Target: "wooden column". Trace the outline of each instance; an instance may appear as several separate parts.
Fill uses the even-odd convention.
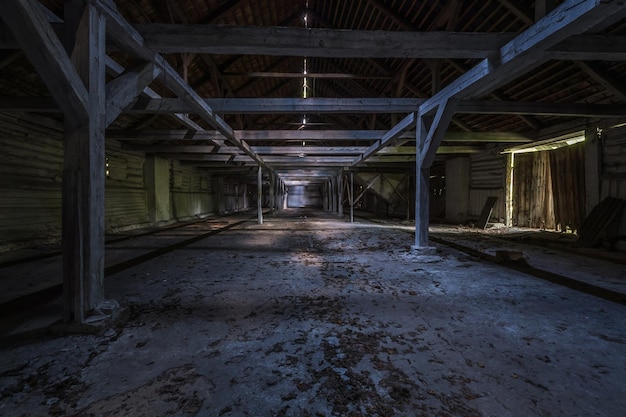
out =
[[[258,224],[263,224],[262,201],[263,196],[262,189],[262,168],[259,164],[258,168],[257,181],[257,210]]]
[[[343,198],[344,194],[343,183],[343,173],[340,173],[337,178],[338,186],[337,184],[338,197],[337,195],[338,201],[338,213],[341,218],[343,215]]]
[[[275,211],[276,191],[275,174],[271,173],[270,174],[269,194],[270,202],[270,215],[273,215]]]
[[[352,224],[354,221],[354,173],[350,171],[350,191],[349,195],[350,201],[350,220]]]
[[[99,314],[98,310],[104,300],[103,282],[104,278],[104,257],[105,137],[106,110],[105,105],[105,20],[92,5],[83,6],[80,2],[66,3],[66,48],[77,71],[88,92],[88,120],[82,123],[75,123],[76,118],[65,116],[65,135],[62,216],[63,277],[64,287],[64,317],[66,321],[82,322],[92,314]]]
[[[514,185],[515,163],[515,154],[510,152],[507,156],[505,194],[506,201],[505,202],[505,225],[508,227],[512,227],[513,225],[514,199]]]
[[[423,147],[425,146],[427,131],[422,117],[418,117],[416,131],[416,172],[415,211],[415,219],[416,223],[415,232],[415,248],[421,248],[428,247],[429,205],[429,167],[424,167],[424,162],[421,156]]]

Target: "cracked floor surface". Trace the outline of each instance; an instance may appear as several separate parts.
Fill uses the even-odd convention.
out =
[[[355,224],[321,213],[287,210],[259,225],[249,222],[112,276],[106,282],[107,295],[126,308],[128,320],[100,335],[49,336],[4,346],[0,352],[0,415],[25,416],[464,416],[614,417],[623,415],[626,404],[626,329],[622,323],[626,307],[475,259],[442,246],[435,254],[418,256],[409,252],[412,236],[387,226],[363,221]]]

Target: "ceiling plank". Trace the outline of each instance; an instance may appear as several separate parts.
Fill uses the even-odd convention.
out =
[[[612,75],[597,64],[582,62],[577,62],[577,64],[584,72],[601,85],[609,92],[616,97],[622,100],[626,100],[626,87]]]
[[[516,0],[498,0],[500,3],[512,12],[521,20],[528,25],[532,25],[535,23],[535,19],[533,17],[531,11],[527,7]]]

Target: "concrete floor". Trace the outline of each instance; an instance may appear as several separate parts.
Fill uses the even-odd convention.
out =
[[[258,225],[251,221],[107,278],[107,295],[128,309],[128,320],[100,335],[42,336],[35,339],[7,339],[0,353],[0,416],[25,416],[468,416],[619,417],[626,408],[626,307],[495,265],[440,246],[435,254],[418,256],[408,251],[414,237],[391,224],[350,223],[327,214],[289,210]],[[609,275],[607,285],[626,279],[626,266],[590,260]],[[559,266],[578,258],[564,252],[543,253]],[[594,275],[592,279],[601,285],[603,278]]]

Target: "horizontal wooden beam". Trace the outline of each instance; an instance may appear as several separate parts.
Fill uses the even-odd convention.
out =
[[[415,111],[426,100],[410,98],[311,98],[307,99],[287,98],[232,98],[218,99],[212,98],[203,100],[217,114],[266,114],[345,113],[368,114],[381,113],[409,113]],[[626,104],[551,103],[503,101],[466,100],[460,102],[456,113],[471,114],[499,114],[575,117],[620,118],[626,114]],[[194,113],[194,109],[179,98],[140,98],[125,109],[125,113],[134,114],[187,114]],[[0,97],[0,111],[55,113],[61,111],[51,97]]]
[[[516,33],[488,33],[462,32],[368,31],[274,27],[258,27],[158,24],[146,24],[135,26],[154,50],[163,53],[201,53],[212,54],[297,56],[339,58],[437,58],[450,59],[485,58],[516,37]],[[601,59],[621,61],[626,59],[626,36],[580,35],[563,41],[547,50],[556,59],[597,60]]]
[[[321,57],[331,58],[336,57],[366,58],[370,57],[425,58],[482,58],[513,38],[513,34],[469,33],[405,32],[365,31],[295,28],[291,27],[252,27],[213,25],[144,24],[134,26],[154,51],[162,53],[188,53],[246,55],[267,55]]]
[[[373,141],[380,140],[387,131],[381,130],[316,130],[312,131],[302,130],[236,130],[235,135],[242,140],[259,142],[268,141],[291,141],[299,143],[304,142],[331,141]],[[187,130],[107,130],[107,138],[124,140],[128,141],[139,140],[166,141],[211,141],[225,138],[217,131],[205,130],[192,131]],[[464,132],[448,131],[444,138],[444,142],[487,142],[518,143],[531,142],[533,138],[521,133],[507,132]],[[409,130],[398,137],[401,139],[415,139],[415,132]]]
[[[151,47],[163,47],[162,52],[198,52],[236,54],[261,54],[269,51],[268,55],[347,57],[373,58],[378,57],[423,58],[446,58],[450,59],[477,58],[484,58],[515,37],[517,33],[414,32],[356,31],[321,29],[284,28],[234,27],[203,25],[198,29],[191,25],[165,25],[178,34],[167,43],[162,39],[165,35],[156,33],[160,27],[146,24],[135,28],[153,38]],[[551,59],[564,60],[591,60],[622,61],[626,60],[626,36],[600,35],[576,35],[548,49]],[[4,24],[0,23],[0,49],[19,49],[20,45]],[[200,38],[196,38],[191,42],[179,45],[175,43],[193,35],[197,32],[204,33],[207,39],[216,40],[219,31],[225,35],[215,44],[207,43]],[[52,25],[56,34],[63,34],[64,24],[56,22]],[[401,44],[403,48],[392,50],[384,46],[387,39],[393,44]],[[323,44],[333,44],[332,48],[324,48],[318,45],[308,46],[316,40]],[[421,45],[407,46],[414,42],[424,42],[428,40],[435,41],[430,45]],[[270,34],[266,41],[253,38],[258,34]],[[260,73],[244,73],[247,77],[260,76],[273,76]],[[236,48],[231,50],[228,44],[233,39],[237,41]],[[313,40],[307,39],[309,31],[315,35]],[[300,45],[299,41],[305,37],[308,41]],[[228,74],[225,76],[244,76],[244,74]],[[108,50],[115,50],[115,45],[109,45]],[[375,48],[368,48],[364,45],[374,44]],[[384,39],[383,43],[376,43],[379,39]],[[483,40],[489,41],[480,46]],[[454,41],[449,43],[445,40],[450,39]],[[467,48],[458,48],[464,44]],[[320,78],[326,76],[320,73]],[[290,39],[281,39],[286,36]]]
[[[359,155],[367,151],[368,146],[253,146],[252,145],[251,149],[260,155],[289,156],[340,156]],[[123,144],[122,148],[126,150],[155,153],[161,153],[178,154],[185,153],[218,154],[222,155],[218,160],[228,160],[223,154],[232,153],[238,149],[231,147],[224,149],[220,147],[201,145],[141,145]],[[391,156],[404,155],[415,156],[416,150],[415,146],[388,146],[378,151],[376,156]],[[444,146],[438,148],[438,154],[475,153],[485,149],[484,147],[476,146]]]
[[[315,79],[359,79],[382,80],[390,80],[394,77],[387,75],[375,75],[343,73],[308,73],[304,74],[301,72],[257,72],[235,73],[230,72],[228,73],[223,73],[221,76],[231,78],[296,78],[300,79],[304,78]]]

